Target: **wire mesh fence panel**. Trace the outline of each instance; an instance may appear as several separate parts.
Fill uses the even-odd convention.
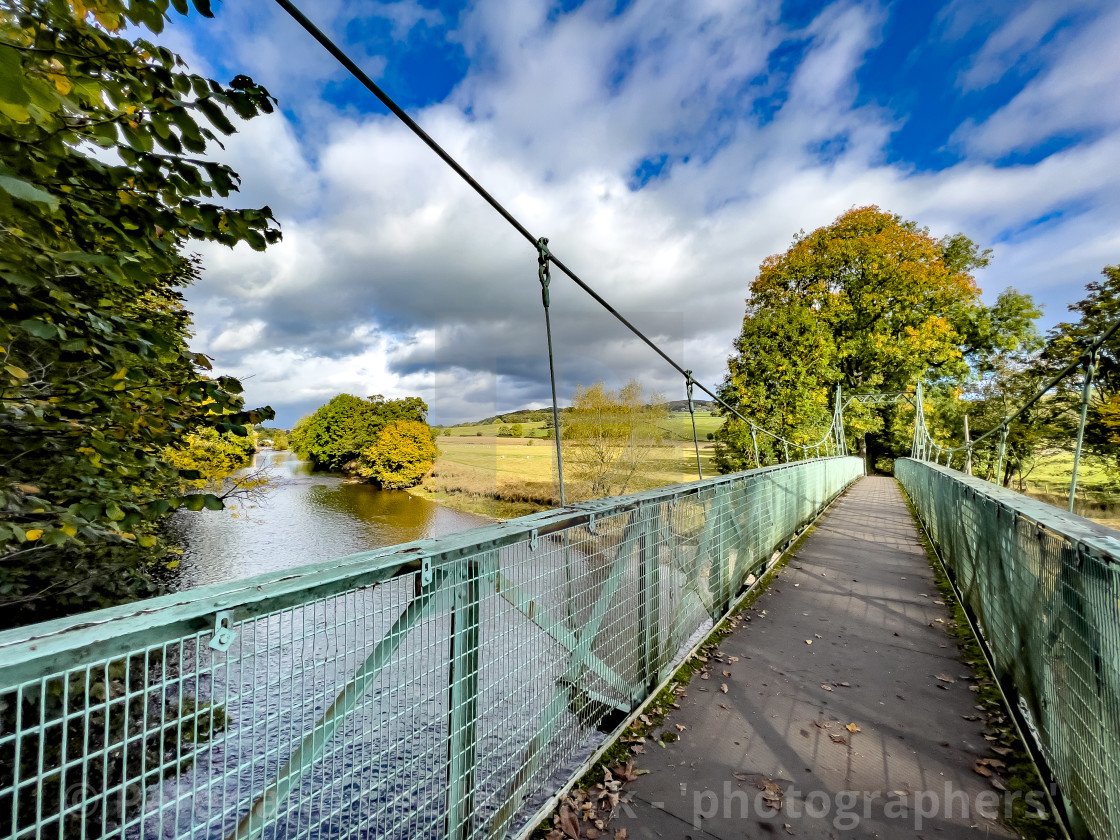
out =
[[[895,470],[952,573],[965,603],[975,616],[993,657],[997,676],[1015,689],[1048,764],[1064,795],[1074,828],[1100,839],[1120,840],[1120,532],[948,468],[908,459],[896,461]]]
[[[839,457],[784,465],[629,496],[606,499],[274,575],[207,587],[0,634],[0,834],[16,838],[420,838],[502,838],[524,830],[541,807],[672,670],[789,538],[863,471],[860,459]]]

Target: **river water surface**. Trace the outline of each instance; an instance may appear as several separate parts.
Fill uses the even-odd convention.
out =
[[[291,453],[266,450],[256,454],[255,467],[266,467],[270,485],[262,502],[220,511],[179,512],[168,525],[171,536],[185,551],[172,583],[179,590],[214,583],[224,582],[334,559],[353,553],[463,531],[493,521],[477,515],[457,511],[400,491],[383,490],[330,473],[312,472],[309,464]]]

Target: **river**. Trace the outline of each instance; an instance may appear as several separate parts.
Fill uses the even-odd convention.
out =
[[[169,535],[185,552],[170,582],[177,590],[238,579],[324,561],[362,551],[458,532],[492,522],[484,517],[454,510],[400,491],[383,490],[330,473],[313,472],[309,464],[287,451],[265,450],[256,454],[254,468],[266,467],[270,485],[261,503],[218,511],[181,512],[173,516],[168,526]]]
[[[220,652],[180,642],[176,691],[221,710],[222,729],[213,740],[200,741],[188,764],[145,795],[142,816],[123,836],[218,840],[228,837],[267,783],[278,777],[300,739],[320,725],[341,691],[414,596],[414,579],[405,577],[259,616],[240,624],[228,650]],[[264,836],[279,840],[308,837],[417,840],[444,836],[450,619],[442,608],[404,636],[398,651],[380,668],[314,761],[291,777],[294,785]],[[255,507],[176,514],[169,529],[184,551],[174,585],[181,589],[283,570],[364,550],[465,530],[492,521],[395,491],[385,491],[332,474],[316,473],[289,452],[263,451],[256,456],[256,467],[267,467],[271,485],[264,501]],[[507,602],[493,595],[481,603],[477,733],[480,765],[473,816],[480,826],[496,812],[568,664],[567,652]],[[506,549],[506,574],[532,594],[533,604],[562,616],[561,594],[577,586],[576,608],[585,621],[604,572],[579,550],[544,541],[532,562],[515,548]],[[550,787],[544,771],[518,819],[524,820],[602,741],[603,735],[565,706],[557,712],[549,770],[555,774]],[[618,627],[630,601],[619,595],[607,616]],[[631,646],[624,645],[608,664],[624,673]],[[560,557],[580,572],[566,585]]]

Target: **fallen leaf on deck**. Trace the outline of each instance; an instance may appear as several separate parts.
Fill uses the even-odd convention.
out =
[[[862,730],[855,723],[851,723],[845,726],[845,727],[849,732],[854,733],[860,732]]]
[[[977,773],[988,778],[992,776],[992,770],[979,760],[974,763],[972,770]]]
[[[794,835],[795,833],[792,828],[791,824],[784,824],[783,826],[785,831],[790,835]]]
[[[560,825],[561,829],[566,836],[574,840],[578,840],[580,836],[580,829],[578,817],[567,805],[563,805],[560,811]]]
[[[956,680],[950,676],[946,674],[939,674],[936,678],[941,681],[951,684],[956,682]]]
[[[827,691],[831,691],[833,690],[832,686],[823,684],[822,683],[821,688]]]
[[[728,687],[726,683],[721,683],[721,684],[720,688],[721,692],[726,693],[728,692]]]
[[[687,730],[687,726],[679,724],[674,724],[675,728],[680,732],[683,732]]]
[[[807,645],[811,645],[813,643],[812,640],[808,639],[804,641]]]
[[[833,742],[838,744],[847,745],[847,740],[842,736],[830,733],[830,738]]]

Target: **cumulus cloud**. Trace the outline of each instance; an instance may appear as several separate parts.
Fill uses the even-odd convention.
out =
[[[1079,30],[1017,98],[983,122],[962,128],[960,141],[977,154],[935,173],[886,159],[898,118],[860,102],[857,75],[867,53],[880,42],[888,12],[873,4],[838,1],[801,28],[782,23],[778,0],[699,0],[631,5],[616,15],[613,3],[591,2],[560,16],[543,0],[482,4],[461,15],[454,34],[470,61],[469,70],[445,101],[416,111],[417,120],[584,279],[707,383],[718,383],[740,322],[749,283],[763,257],[787,248],[795,231],[824,225],[853,205],[876,203],[946,233],[962,230],[997,249],[997,263],[979,281],[994,293],[1009,285],[1037,293],[1059,311],[1103,263],[1116,260],[1117,138],[1098,117],[1102,133],[1029,166],[996,166],[990,156],[1012,147],[1007,137],[1083,71],[1077,38],[1102,55],[1114,34]],[[275,16],[253,21],[236,11],[222,37],[240,44],[252,72],[296,112],[254,122],[228,145],[227,158],[244,176],[247,204],[271,204],[283,221],[284,242],[266,252],[204,248],[206,273],[190,294],[198,348],[215,356],[217,368],[244,376],[250,401],[277,406],[285,424],[339,392],[424,395],[436,423],[466,419],[548,401],[547,360],[535,251],[393,118],[328,104],[315,94],[339,78],[315,45]],[[633,377],[675,399],[684,392],[680,376],[554,269],[550,297],[561,394],[600,378],[615,386]],[[356,6],[332,1],[314,10],[329,30],[346,40],[348,13],[390,12],[399,37],[430,20],[416,2]],[[1000,36],[998,25],[972,66],[973,85],[995,77],[990,62],[1013,62],[1025,49],[1025,22]],[[1076,124],[1089,105],[1078,100],[1050,122]]]
[[[1044,36],[1058,19],[1057,5],[1036,2],[991,35],[981,52],[987,54],[966,76],[993,81],[1000,75],[991,68],[1002,64],[1000,47],[988,49],[993,42],[1010,41],[1023,50],[1025,37],[1035,51],[1050,58],[1049,63],[1008,104],[981,122],[967,121],[953,138],[972,152],[997,158],[1010,152],[1028,150],[1050,140],[1075,141],[1083,134],[1097,136],[1120,126],[1120,104],[1114,94],[1120,85],[1120,7],[1113,6],[1110,11],[1075,31],[1062,33],[1050,47],[1044,50],[1029,41]],[[1041,18],[1032,25],[1019,25],[1025,17]]]

